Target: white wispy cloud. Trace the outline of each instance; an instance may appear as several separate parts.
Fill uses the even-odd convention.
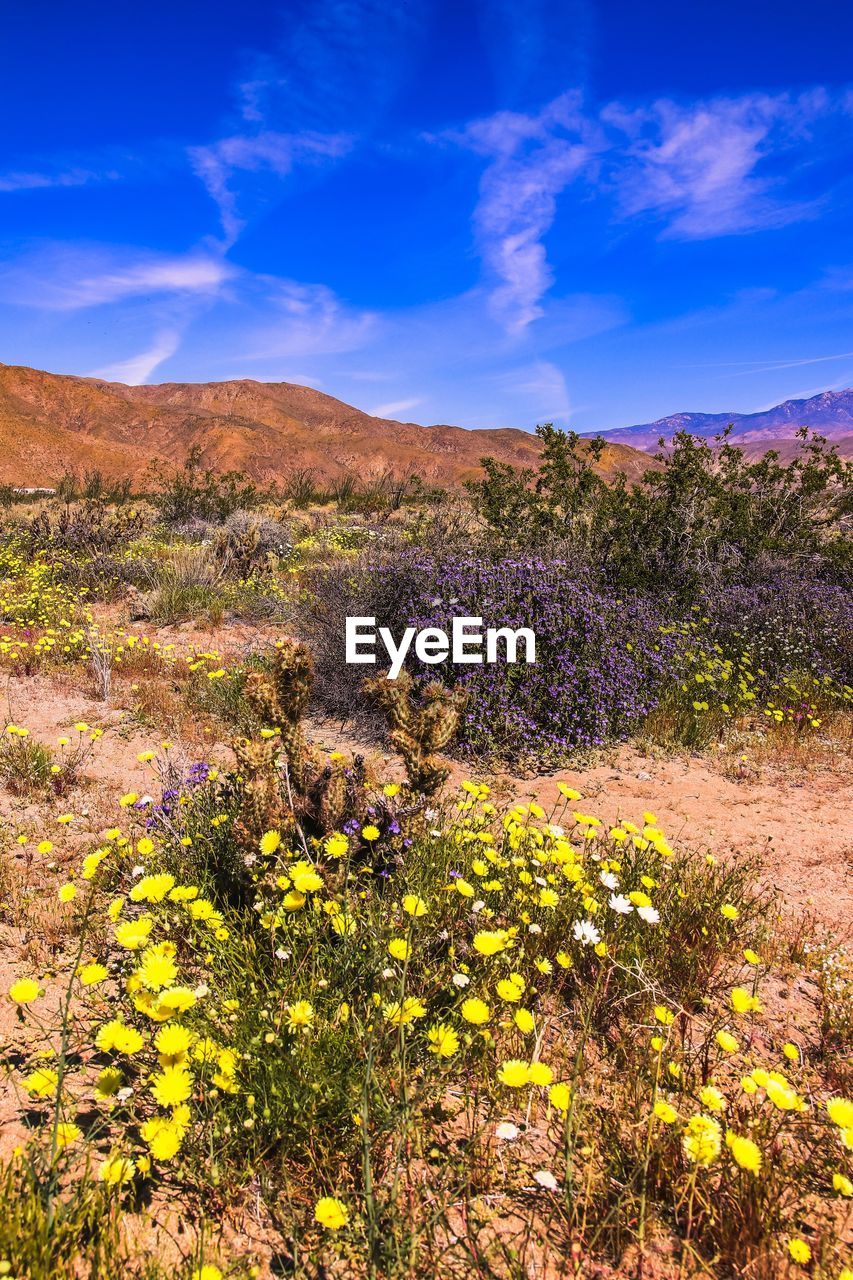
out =
[[[234,88],[238,118],[218,140],[189,148],[190,163],[219,208],[226,249],[236,241],[251,215],[253,194],[247,175],[266,177],[265,201],[298,165],[336,161],[374,130],[419,51],[416,37],[430,8],[429,0],[306,0],[288,14],[284,37],[271,48],[248,57],[248,67]]]
[[[216,294],[233,273],[233,269],[221,259],[204,253],[169,255],[140,250],[124,250],[111,246],[86,247],[70,244],[44,246],[0,269],[0,299],[21,305],[48,310],[78,310],[134,298]]]
[[[21,191],[30,191],[42,189],[79,187],[93,183],[115,180],[119,174],[114,170],[97,172],[81,168],[70,168],[65,170],[50,172],[28,171],[11,171],[0,175],[0,193],[11,193]]]
[[[740,368],[729,376],[748,376],[752,374],[759,374],[841,360],[853,361],[853,351],[829,355],[825,355],[800,359],[768,363],[757,362],[738,362],[751,365],[749,368]]]
[[[664,235],[674,238],[699,239],[783,226],[812,215],[818,207],[817,201],[792,198],[782,177],[765,163],[805,141],[810,125],[838,111],[839,104],[821,90],[798,96],[754,94],[683,104],[665,100],[630,110],[613,103],[602,112],[602,120],[625,138],[624,145],[616,144],[611,166],[624,218],[650,213],[665,221]]]
[[[246,223],[240,208],[240,196],[234,185],[235,175],[242,173],[268,173],[280,179],[289,174],[297,162],[341,157],[349,148],[352,140],[344,134],[326,136],[319,134],[285,134],[267,130],[253,134],[238,134],[223,138],[209,145],[190,148],[189,155],[194,170],[219,208],[222,227],[227,247],[234,243]]]
[[[273,52],[268,50],[259,61],[249,98],[250,108],[272,127],[286,126],[289,131],[335,134],[342,130],[364,136],[370,134],[422,52],[418,37],[434,10],[431,0],[306,0],[288,8],[285,34]]]
[[[553,276],[542,240],[554,221],[558,196],[591,162],[595,153],[594,131],[582,113],[579,95],[568,93],[553,101],[538,116],[506,112],[472,123],[454,138],[490,160],[480,183],[480,196],[474,216],[475,231],[484,263],[495,282],[491,292],[491,306],[508,333],[517,334],[542,315],[541,300],[553,283]]]
[[[241,359],[248,361],[268,361],[320,355],[333,355],[360,349],[374,334],[379,319],[375,312],[347,306],[329,287],[266,276],[257,276],[243,280],[243,299],[253,307],[257,319],[241,336]]]
[[[175,353],[180,343],[180,332],[173,330],[158,334],[152,346],[137,354],[94,371],[90,376],[106,380],[138,385],[146,383],[156,368]]]
[[[615,101],[597,111],[585,105],[578,93],[563,93],[534,114],[503,111],[437,137],[463,145],[487,159],[473,216],[475,236],[491,288],[491,305],[508,333],[518,335],[543,315],[543,299],[555,283],[544,243],[562,199],[598,197],[611,202],[606,216],[617,223],[645,218],[657,224],[661,238],[698,239],[776,228],[819,215],[827,194],[821,187],[798,195],[792,181],[817,154],[849,161],[853,145],[850,128],[851,96],[817,88],[797,95],[755,93],[682,103],[666,100],[630,105]]]
[[[414,397],[401,399],[375,406],[367,411],[371,416],[380,418],[395,419],[401,414],[421,405],[424,400],[420,397]]]
[[[783,394],[778,394],[772,399],[750,410],[753,413],[762,413],[770,411],[786,400],[807,400],[826,392],[850,388],[851,374],[848,375],[829,384],[823,383],[814,386],[787,391]]]
[[[550,361],[538,360],[519,370],[513,370],[502,376],[501,383],[516,396],[531,406],[533,416],[537,422],[549,421],[565,425],[569,420],[573,409],[565,376],[557,365]]]

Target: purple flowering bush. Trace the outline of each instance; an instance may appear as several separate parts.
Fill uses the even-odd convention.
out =
[[[370,614],[399,637],[406,626],[451,628],[454,616],[482,616],[484,627],[532,627],[537,637],[536,663],[426,666],[411,655],[406,666],[416,678],[462,685],[469,695],[457,746],[468,754],[496,755],[508,759],[556,763],[572,750],[594,747],[627,735],[645,719],[667,678],[676,642],[660,632],[664,614],[649,597],[636,593],[617,593],[602,587],[567,561],[521,556],[486,562],[476,555],[440,557],[420,551],[407,551],[390,561],[369,561],[318,586],[326,602],[325,626],[313,629],[311,641],[318,667],[320,699],[331,712],[351,712],[358,703],[358,688],[366,673],[365,667],[346,667],[334,636],[343,637],[343,618],[348,614]]]
[[[302,629],[316,659],[320,708],[342,718],[357,717],[362,727],[373,713],[362,692],[363,678],[377,670],[344,662],[344,618],[348,615],[372,615],[399,640],[406,627],[439,627],[450,634],[454,617],[481,616],[484,627],[532,628],[537,638],[536,664],[425,665],[410,652],[405,665],[416,679],[463,686],[469,696],[454,751],[547,767],[576,752],[642,732],[667,743],[697,746],[723,737],[733,722],[746,719],[755,728],[772,721],[818,731],[828,715],[853,705],[851,678],[853,603],[843,587],[778,570],[752,582],[717,583],[692,604],[666,595],[614,590],[566,558],[519,555],[489,559],[474,553],[442,555],[412,548],[384,557],[326,570],[309,585]]]

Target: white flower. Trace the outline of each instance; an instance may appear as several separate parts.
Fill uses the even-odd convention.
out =
[[[542,934],[541,926],[535,923],[531,923],[528,927],[528,932],[535,935]]]
[[[133,1089],[127,1086],[118,1090],[116,1097],[119,1102],[127,1102],[133,1095]]]
[[[486,905],[485,900],[476,900],[471,906],[471,913],[476,914],[483,910]]]
[[[573,935],[576,941],[584,946],[597,945],[600,941],[600,934],[591,921],[587,920],[576,921],[573,927]]]
[[[628,914],[634,909],[629,899],[623,895],[612,894],[609,900],[609,905],[612,910],[620,914]]]
[[[614,891],[618,885],[617,877],[611,872],[601,872],[599,878],[601,883],[607,888]]]
[[[495,1132],[496,1137],[502,1141],[514,1141],[519,1135],[519,1130],[517,1126],[510,1122],[503,1122],[497,1125]]]
[[[145,874],[145,866],[137,864],[139,865],[134,866],[131,873],[134,878],[139,878]]]
[[[470,982],[470,978],[466,975],[462,973],[455,973],[452,978],[453,985],[460,989],[468,986]]]
[[[558,824],[548,824],[550,825],[546,828],[547,832],[556,838],[561,838],[565,835],[565,831],[564,827]]]
[[[637,908],[638,915],[647,923],[653,925],[658,923],[660,919],[659,913],[653,906],[644,906]]]
[[[284,948],[276,948],[275,954],[276,958],[282,961],[287,961],[290,957],[291,953]]]
[[[197,1000],[203,999],[210,994],[210,988],[204,983],[199,983],[194,990],[194,994]]]
[[[553,1173],[547,1170],[538,1170],[533,1176],[536,1183],[542,1188],[554,1191],[558,1189],[558,1183],[556,1178]]]
[[[387,968],[382,971],[381,976],[384,980],[389,980],[395,976],[395,970]]]

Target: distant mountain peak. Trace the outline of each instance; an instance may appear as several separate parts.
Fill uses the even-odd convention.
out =
[[[775,442],[790,442],[799,427],[806,426],[835,443],[853,435],[853,388],[834,391],[825,391],[805,399],[790,399],[766,410],[750,413],[721,413],[681,412],[647,423],[598,433],[586,431],[585,436],[601,434],[606,440],[653,452],[662,436],[668,441],[677,431],[683,430],[700,437],[711,438],[719,434],[731,423],[730,439],[739,445],[757,445],[772,448]]]

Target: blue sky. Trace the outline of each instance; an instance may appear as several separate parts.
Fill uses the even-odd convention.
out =
[[[250,378],[308,383],[374,413],[413,421],[530,428],[547,419],[586,430],[629,425],[680,410],[747,411],[853,382],[853,10],[835,0],[680,1],[572,0],[300,0],[294,3],[150,0],[143,8],[101,0],[6,7],[0,108],[0,361],[137,382]]]

